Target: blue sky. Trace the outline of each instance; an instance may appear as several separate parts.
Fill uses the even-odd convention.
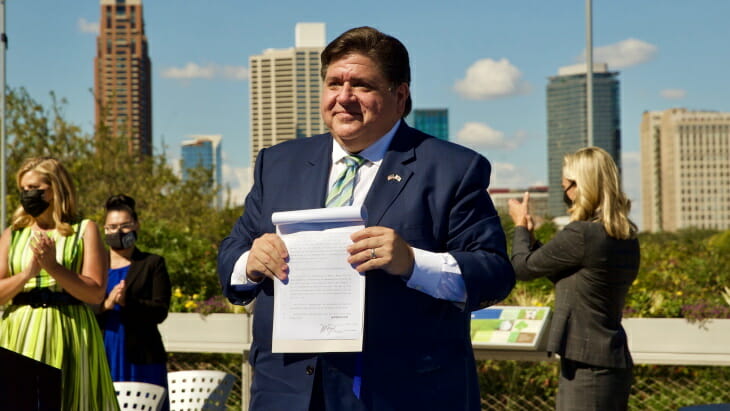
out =
[[[585,47],[585,5],[583,0],[542,0],[425,2],[412,0],[359,2],[202,0],[142,0],[153,70],[153,125],[156,151],[160,152],[165,143],[169,158],[180,158],[180,142],[192,134],[223,134],[224,178],[241,202],[248,185],[249,139],[247,58],[268,48],[293,47],[296,22],[325,22],[328,41],[351,27],[371,25],[400,39],[410,51],[413,76],[412,91],[415,108],[448,107],[452,139],[482,152],[494,165],[493,187],[523,187],[547,182],[545,88],[548,77],[556,74],[559,67],[579,63]],[[639,127],[642,111],[679,107],[730,112],[730,55],[728,51],[730,2],[722,0],[593,0],[595,61],[607,61],[611,70],[619,70],[625,187],[634,202],[634,217],[639,216]],[[11,87],[25,86],[36,99],[47,104],[51,90],[68,101],[66,117],[90,132],[93,126],[93,61],[96,51],[96,31],[100,7],[98,1],[10,0],[6,1],[7,63],[7,84]]]

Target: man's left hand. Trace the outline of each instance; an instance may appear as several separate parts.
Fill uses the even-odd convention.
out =
[[[411,246],[392,229],[379,226],[372,226],[351,234],[353,244],[348,247],[349,256],[348,261],[359,272],[377,269],[381,269],[391,274],[401,276],[409,276],[412,272],[414,265],[414,254]]]

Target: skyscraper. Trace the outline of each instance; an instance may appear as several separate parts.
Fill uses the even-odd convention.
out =
[[[644,112],[640,129],[641,149],[641,174],[643,225],[644,231],[671,231],[691,227],[724,230],[730,228],[730,112],[692,111],[680,108],[661,111]]]
[[[444,108],[445,109],[414,109],[411,115],[413,120],[413,127],[421,131],[443,140],[449,140],[448,115],[448,109]]]
[[[191,135],[189,140],[186,140],[181,143],[182,164],[181,165],[183,179],[187,181],[190,177],[190,170],[201,167],[212,172],[213,179],[212,184],[215,187],[222,185],[222,178],[221,135]],[[216,206],[221,207],[220,191],[217,196]]]
[[[142,0],[101,0],[100,34],[97,38],[97,55],[94,60],[95,70],[96,127],[105,126],[113,136],[127,138],[130,152],[145,155],[152,155],[152,125],[151,64],[148,53],[148,45],[144,27]]]
[[[260,150],[283,141],[320,134],[328,131],[320,115],[320,99],[322,84],[320,76],[320,54],[325,46],[325,23],[297,23],[295,30],[295,47],[286,49],[268,49],[259,55],[249,56],[250,83],[250,113],[251,159],[253,164]]]
[[[586,77],[585,64],[560,68],[557,76],[550,77],[547,87],[548,172],[549,190],[548,211],[552,217],[566,215],[561,184],[563,158],[565,154],[573,152],[580,148],[587,146],[586,93]],[[604,149],[613,157],[620,169],[621,138],[620,127],[619,89],[618,72],[609,72],[606,64],[594,64],[593,81],[593,127],[594,145]]]

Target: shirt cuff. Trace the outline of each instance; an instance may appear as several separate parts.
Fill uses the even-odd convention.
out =
[[[459,303],[466,303],[466,287],[457,262],[451,254],[447,253],[436,253],[423,250],[417,248],[413,248],[414,256],[414,268],[410,277],[407,282],[407,286],[430,295],[437,298]]]
[[[234,290],[239,291],[246,291],[251,290],[261,283],[259,282],[255,282],[249,279],[246,274],[246,266],[249,254],[249,251],[245,251],[239,258],[236,262],[234,266],[233,271],[231,275],[231,279],[230,283]]]

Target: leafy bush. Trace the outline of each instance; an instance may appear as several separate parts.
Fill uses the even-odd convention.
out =
[[[7,162],[8,220],[19,203],[14,173],[27,158],[39,156],[52,156],[58,158],[70,172],[76,187],[79,210],[83,216],[93,219],[102,227],[104,215],[103,205],[110,195],[124,193],[135,198],[141,225],[138,244],[140,248],[165,257],[173,287],[187,296],[197,295],[198,299],[186,299],[183,304],[173,303],[172,310],[189,311],[221,292],[216,271],[217,246],[229,232],[242,209],[227,203],[223,209],[213,208],[214,200],[222,188],[212,184],[212,172],[202,169],[192,170],[187,181],[182,180],[167,161],[165,154],[143,157],[129,151],[126,135],[112,135],[102,127],[92,135],[85,135],[78,126],[68,123],[64,118],[65,101],[52,97],[51,107],[47,108],[35,101],[25,89],[19,88],[7,92],[7,132],[9,152]]]
[[[709,230],[688,229],[672,233],[640,233],[641,264],[638,276],[628,294],[624,313],[625,317],[655,317],[686,318],[692,321],[699,321],[709,318],[730,318],[730,293],[724,287],[730,287],[730,230],[721,232]],[[512,305],[553,306],[553,285],[549,280],[540,279],[527,282],[519,282],[504,304]],[[536,238],[544,243],[550,240],[557,230],[554,224],[549,221],[536,229]],[[508,215],[503,215],[502,222],[510,249],[514,228]]]

